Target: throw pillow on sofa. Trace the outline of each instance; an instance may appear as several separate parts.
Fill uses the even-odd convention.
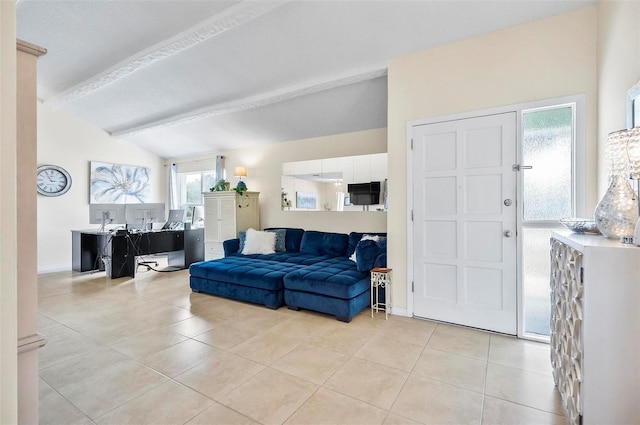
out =
[[[246,238],[242,252],[243,255],[254,254],[271,254],[275,253],[275,246],[276,234],[272,232],[260,231],[249,228],[246,233]]]
[[[275,252],[285,252],[286,250],[285,239],[286,241],[286,229],[267,229],[266,232],[271,232],[275,234],[276,235],[275,240]]]
[[[372,235],[366,234],[362,236],[360,240],[356,246],[356,248],[353,253],[349,258],[352,261],[357,263],[357,248],[363,240],[364,241],[370,240],[376,242],[379,240],[380,236],[376,235]]]

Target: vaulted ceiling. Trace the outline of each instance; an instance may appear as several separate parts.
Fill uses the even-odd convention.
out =
[[[17,37],[49,49],[38,65],[38,96],[48,107],[64,109],[118,137],[163,157],[178,157],[387,126],[387,68],[388,59],[593,4],[595,0],[513,0],[333,1],[321,0],[297,1],[110,1],[20,0],[17,5]]]

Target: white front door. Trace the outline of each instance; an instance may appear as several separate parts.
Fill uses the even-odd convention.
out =
[[[413,127],[413,172],[414,310],[416,316],[515,335],[517,331],[516,270],[516,173],[511,169],[516,162],[516,112],[417,126]]]

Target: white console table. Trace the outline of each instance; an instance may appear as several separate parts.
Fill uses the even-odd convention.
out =
[[[552,304],[551,357],[555,380],[564,402],[572,424],[640,424],[640,247],[628,245],[599,236],[576,234],[567,232],[553,232],[551,242],[551,300]]]

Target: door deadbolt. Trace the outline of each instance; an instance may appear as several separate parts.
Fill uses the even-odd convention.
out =
[[[511,206],[512,204],[512,200],[510,199],[505,199],[503,203],[504,203],[505,206]]]
[[[512,232],[510,230],[506,230],[505,232],[504,230],[504,236],[506,237],[510,237],[512,236]]]

